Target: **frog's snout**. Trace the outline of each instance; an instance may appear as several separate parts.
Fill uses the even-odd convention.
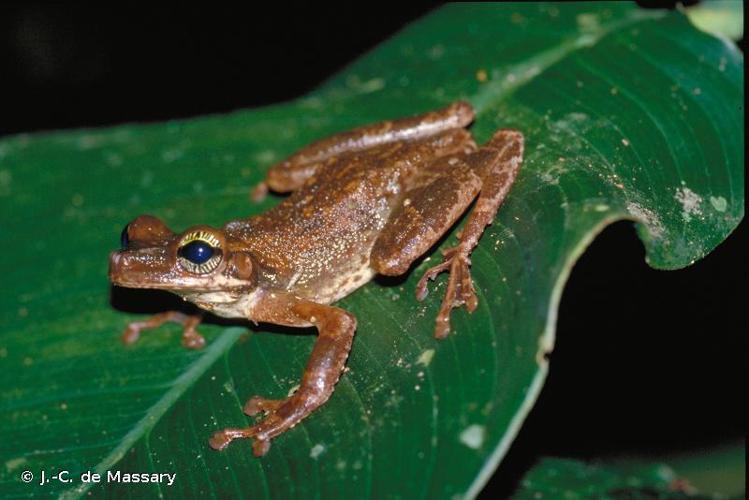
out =
[[[163,276],[170,268],[164,248],[150,248],[146,249],[113,251],[110,255],[109,262],[109,280],[116,285],[130,287],[147,287],[155,285],[159,276]]]
[[[109,260],[109,277],[111,281],[115,274],[116,270],[120,268],[121,257],[120,253],[116,251],[110,253]]]
[[[128,259],[119,251],[110,252],[109,261],[109,278],[112,283],[117,284],[122,284],[122,275],[125,274],[128,266]]]

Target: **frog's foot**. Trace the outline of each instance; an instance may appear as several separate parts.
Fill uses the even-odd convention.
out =
[[[199,349],[205,346],[205,338],[197,332],[196,328],[203,318],[199,315],[189,315],[176,311],[169,311],[155,315],[147,320],[132,322],[127,326],[122,335],[122,341],[126,344],[131,344],[135,342],[139,339],[141,331],[148,329],[156,328],[167,322],[172,322],[177,323],[183,326],[182,343],[184,347],[192,349]]]
[[[444,271],[449,271],[450,275],[444,299],[436,319],[436,324],[434,336],[441,339],[446,337],[450,329],[450,314],[452,309],[465,304],[468,311],[472,312],[476,309],[478,302],[470,273],[470,259],[468,253],[460,245],[443,251],[444,258],[442,263],[427,270],[416,286],[416,298],[420,301],[424,299],[428,292],[427,284],[428,280],[434,280],[437,275]]]
[[[181,342],[184,347],[190,349],[202,349],[205,345],[205,338],[200,334],[197,331],[194,327],[188,327],[186,326],[183,332]],[[198,317],[198,322],[200,321],[200,317]]]
[[[244,408],[244,412],[249,415],[255,415],[261,412],[267,413],[264,419],[255,425],[247,428],[228,428],[217,432],[210,438],[209,443],[212,448],[219,450],[226,448],[234,439],[250,438],[254,440],[252,447],[254,455],[259,457],[265,454],[270,448],[270,440],[293,427],[314,409],[320,405],[319,397],[311,396],[306,398],[296,394],[288,398],[279,400],[271,400],[255,396],[248,401]]]

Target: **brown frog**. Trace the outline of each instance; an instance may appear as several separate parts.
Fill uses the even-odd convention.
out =
[[[469,103],[457,102],[443,109],[418,116],[365,126],[315,142],[270,169],[255,193],[263,196],[267,190],[292,194],[264,214],[229,222],[222,229],[198,225],[176,234],[154,216],[142,215],[127,225],[123,233],[122,249],[111,254],[109,277],[116,286],[163,289],[174,293],[219,316],[297,327],[315,327],[319,334],[296,393],[283,399],[250,398],[243,410],[250,416],[265,412],[265,418],[249,428],[220,430],[210,438],[211,447],[222,450],[235,438],[253,438],[253,452],[259,457],[268,451],[271,439],[291,428],[328,400],[344,368],[356,330],[356,317],[344,310],[330,305],[369,281],[375,275],[402,275],[450,229],[475,198],[476,202],[455,247],[443,251],[443,262],[425,272],[415,290],[419,301],[427,295],[427,281],[445,270],[450,272],[446,293],[436,320],[435,336],[442,339],[448,334],[450,309],[464,304],[470,312],[478,305],[469,271],[470,256],[486,225],[490,224],[517,175],[523,156],[523,135],[515,130],[498,130],[486,144],[478,148],[466,128],[475,116]],[[168,312],[129,325],[122,338],[127,344],[136,341],[141,330],[173,321],[184,326],[183,345],[192,348],[203,347],[204,339],[195,331],[201,317]]]

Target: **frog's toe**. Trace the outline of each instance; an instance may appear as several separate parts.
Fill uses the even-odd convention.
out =
[[[457,265],[460,269],[455,279],[460,281],[456,296],[455,307],[464,304],[469,312],[473,312],[477,308],[478,302],[474,286],[469,267],[470,265],[468,261],[461,260]]]
[[[252,445],[253,453],[256,457],[260,457],[264,455],[269,451],[270,447],[270,439],[259,439],[255,438]]]
[[[139,339],[140,335],[140,328],[137,328],[137,325],[131,323],[126,327],[121,336],[121,339],[124,344],[129,345],[135,343]]]
[[[284,399],[276,400],[268,399],[258,396],[254,396],[245,403],[243,409],[244,413],[250,416],[254,416],[262,412],[270,412],[274,411],[285,401]]]
[[[206,342],[204,337],[195,330],[191,329],[192,330],[185,330],[182,337],[182,343],[183,347],[191,349],[202,349],[205,345]]]
[[[418,301],[423,301],[428,294],[428,281],[433,280],[442,272],[448,270],[451,262],[446,260],[440,264],[429,269],[423,274],[416,286],[416,297]]]
[[[235,439],[252,437],[254,434],[253,428],[246,428],[242,429],[234,428],[228,428],[215,432],[209,440],[209,445],[216,450],[223,450]]]

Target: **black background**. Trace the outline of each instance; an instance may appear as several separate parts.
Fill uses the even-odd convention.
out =
[[[589,458],[621,453],[641,454],[679,450],[693,450],[744,437],[746,298],[746,222],[707,258],[679,272],[659,272],[645,265],[644,250],[630,223],[621,222],[606,229],[579,261],[564,292],[559,315],[557,347],[551,356],[551,371],[541,396],[503,465],[488,486],[494,492],[508,492],[537,456],[548,454]],[[158,6],[54,6],[27,2],[0,8],[0,64],[2,87],[0,102],[0,135],[50,129],[160,120],[220,112],[283,101],[306,93],[357,57],[432,8],[429,4],[404,3],[396,8],[370,3],[365,14],[355,2],[343,6],[283,5],[261,11]]]

